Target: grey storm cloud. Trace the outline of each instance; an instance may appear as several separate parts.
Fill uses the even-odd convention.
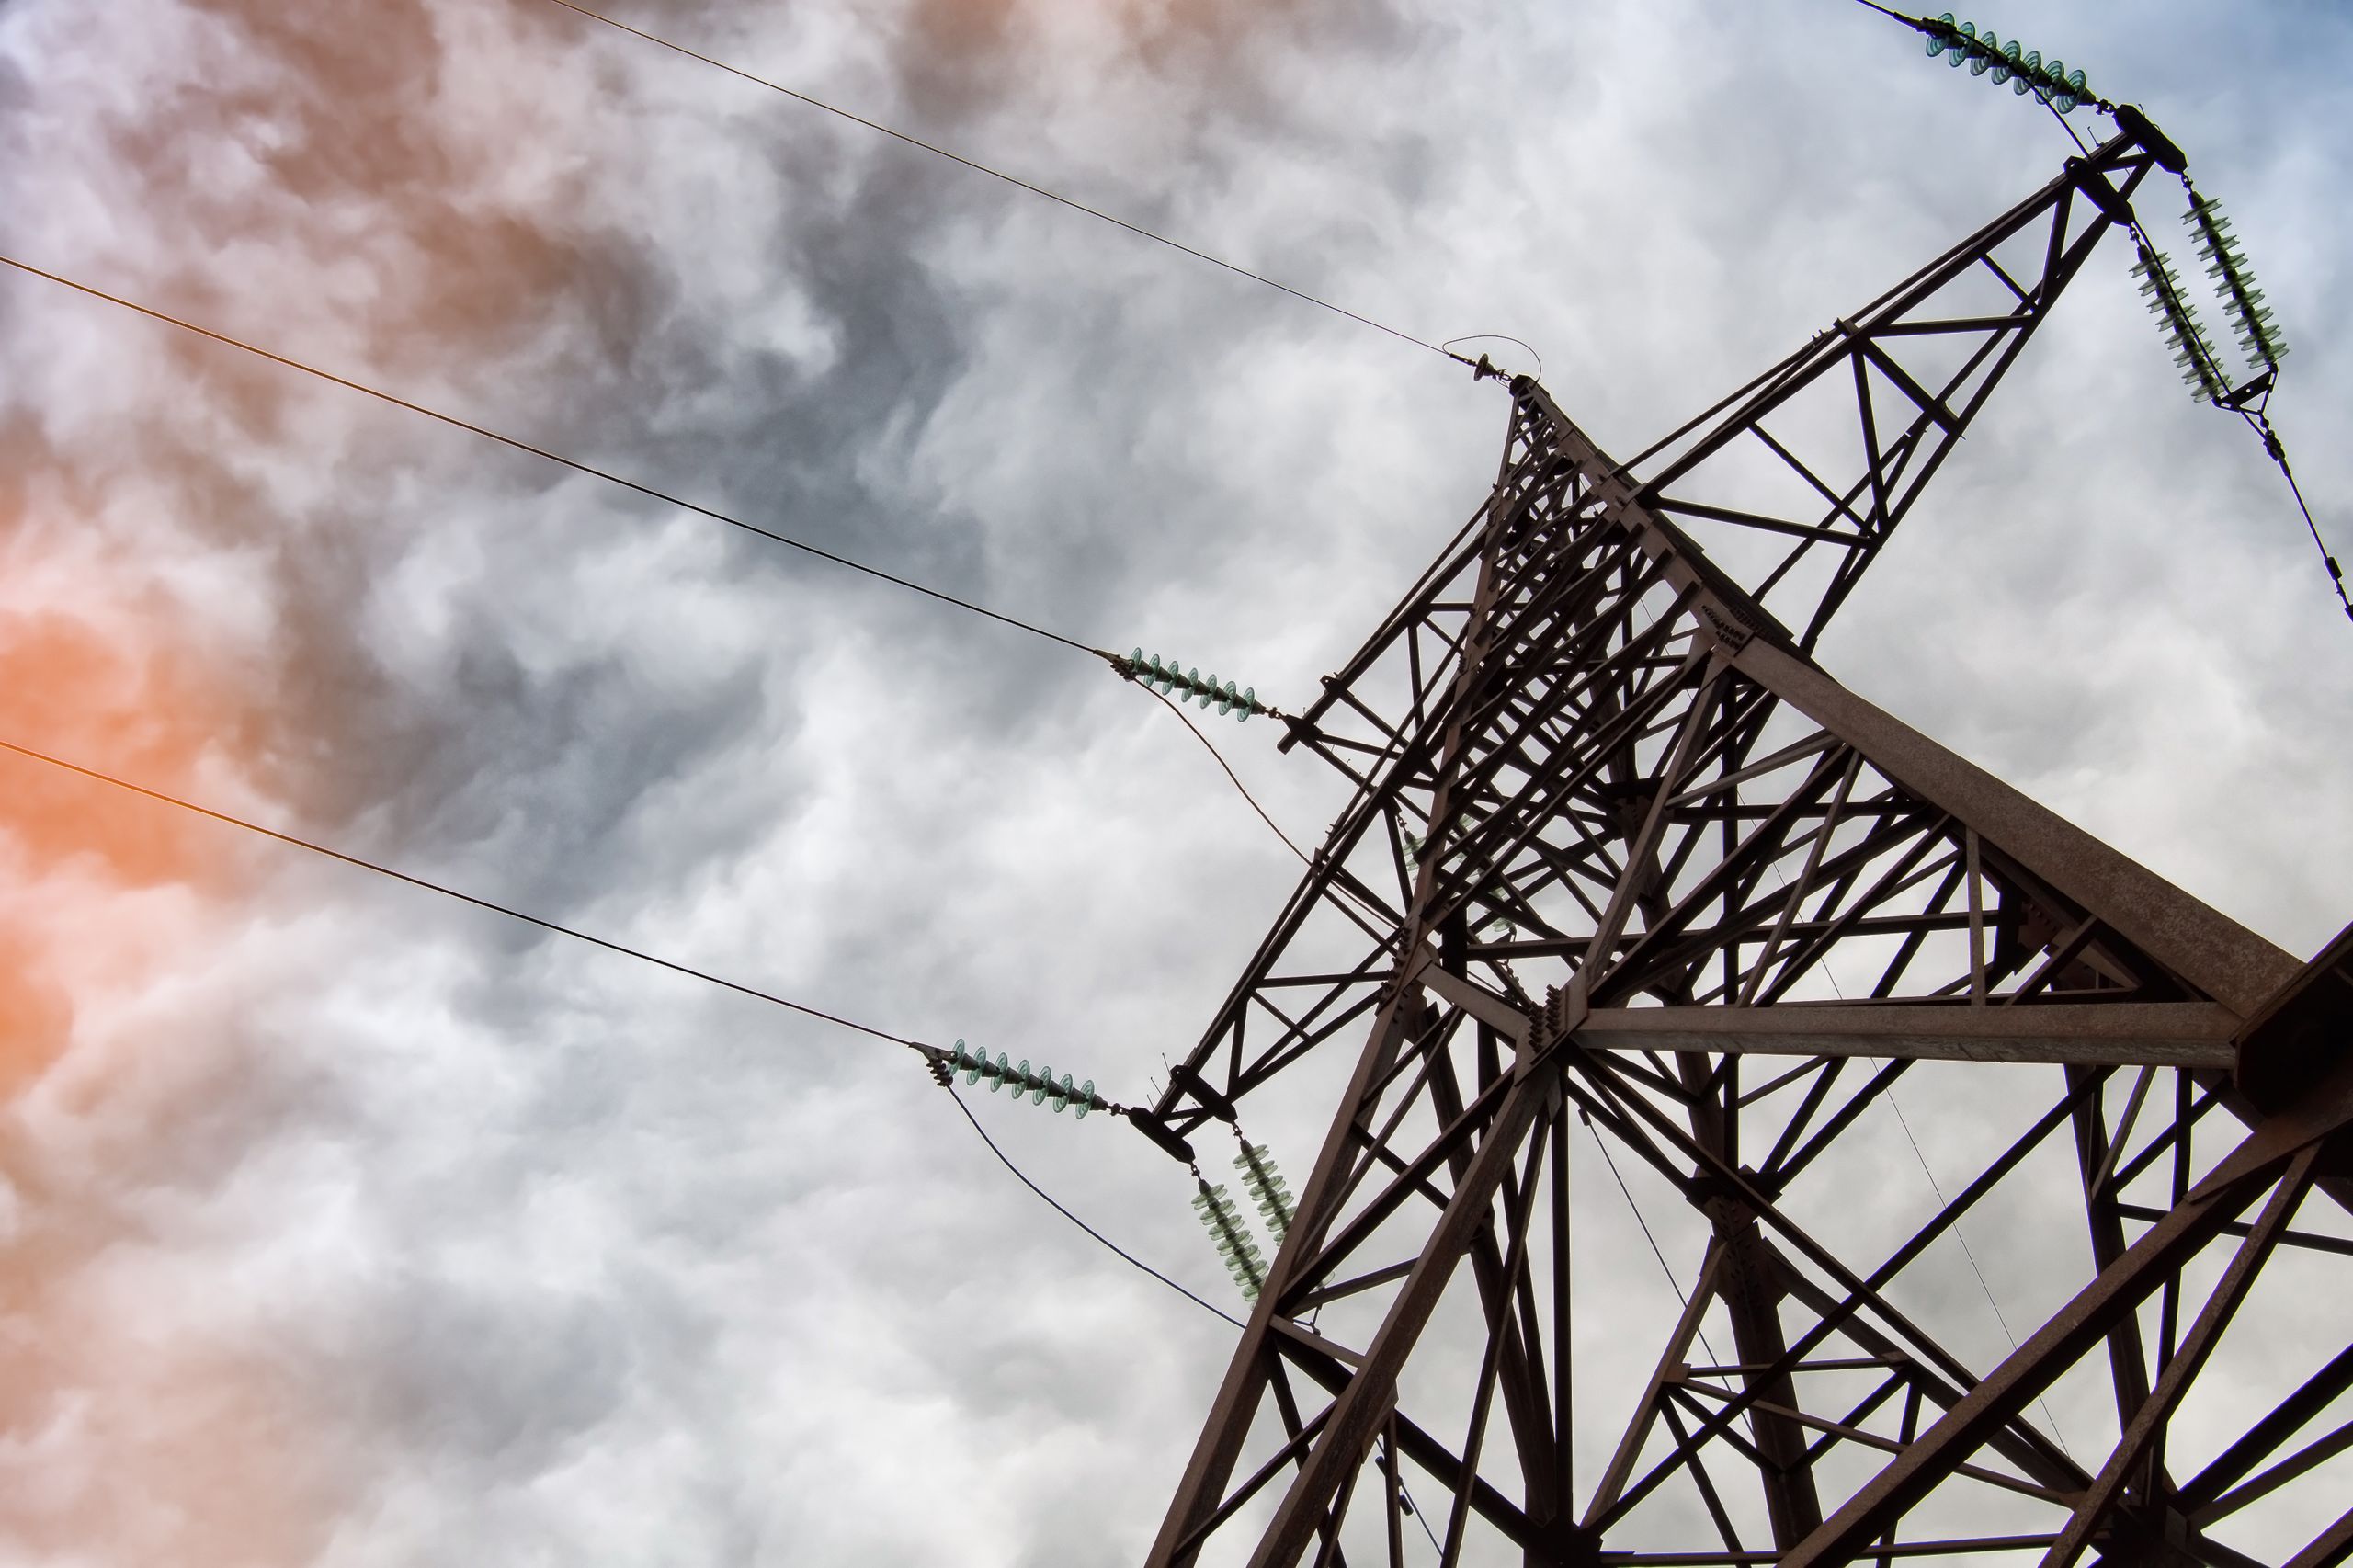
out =
[[[81,982],[70,1051],[6,1112],[9,1259],[8,1353],[44,1369],[0,1404],[0,1562],[238,1563],[1117,1563],[1141,1556],[1231,1347],[1228,1328],[1097,1248],[1009,1180],[904,1052],[265,846],[131,988]],[[537,0],[306,6],[18,0],[0,8],[9,253],[1103,647],[1169,653],[1296,705],[1483,495],[1503,432],[1503,399],[1427,353]],[[26,612],[44,551],[88,555],[199,633],[241,685],[204,780],[225,804],[897,1032],[1048,1060],[1131,1100],[1188,1046],[1290,889],[1297,868],[1158,707],[1055,646],[19,276],[0,286],[12,592],[0,613]],[[1914,40],[1852,6],[1280,5],[915,1],[881,7],[631,7],[626,19],[1200,245],[1420,336],[1506,330],[1535,342],[1563,406],[1612,449],[1638,448],[2048,177],[2067,148],[2025,107],[1922,63]],[[2353,663],[2310,548],[2258,450],[2180,396],[2113,254],[2080,282],[1823,650],[1834,674],[2301,954],[2347,918]],[[2347,537],[2345,168],[2346,21],[2314,5],[2245,13],[2037,6],[2041,42],[2151,106],[2233,207],[2297,345],[2279,414],[2325,528]],[[976,1096],[976,1114],[1041,1185],[1197,1291],[1224,1301],[1178,1172],[1109,1119],[1076,1125]],[[2018,1325],[2080,1259],[2078,1240],[2021,1205],[1980,1259]],[[1211,731],[1268,811],[1304,843],[1340,796],[1254,725]],[[1959,1171],[2019,1112],[1957,1069],[1907,1101],[1930,1159]],[[1593,1246],[1620,1287],[1594,1326],[1675,1309],[1630,1215],[1599,1206]],[[1937,1255],[1939,1324],[1989,1359],[2004,1347],[1964,1259]],[[1329,1108],[1304,1089],[1256,1131],[1303,1169]],[[1930,1201],[1924,1180],[1825,1220],[1892,1235]],[[55,870],[7,896],[103,921],[105,906]],[[1892,1122],[1854,1156],[1917,1172]],[[2059,1425],[2098,1421],[2062,1385]]]

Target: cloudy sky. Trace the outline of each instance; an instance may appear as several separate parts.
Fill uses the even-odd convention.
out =
[[[494,1562],[1112,1564],[1141,1554],[1231,1347],[1231,1329],[1099,1250],[1007,1178],[908,1053],[12,759],[0,778],[0,1562],[101,1565]],[[7,0],[0,6],[0,249],[1092,643],[1175,654],[1298,706],[1483,496],[1504,430],[1504,395],[1427,353],[537,0]],[[17,273],[0,282],[0,735],[298,831],[902,1033],[1045,1060],[1131,1100],[1194,1039],[1297,870],[1170,715],[1083,657]],[[633,0],[627,19],[1167,232],[1425,338],[1506,331],[1535,344],[1562,405],[1606,447],[1632,451],[2054,175],[2067,147],[2046,114],[1923,60],[1915,39],[1854,5],[975,0],[710,8]],[[2245,432],[2185,396],[2114,248],[2080,280],[1823,646],[1832,673],[2302,957],[2353,916],[2353,638],[2281,486]],[[2294,348],[2274,411],[2325,531],[2351,552],[2350,19],[2334,7],[2041,5],[1980,17],[2147,107],[2232,212]],[[981,1097],[976,1112],[1047,1188],[1196,1290],[1230,1301],[1176,1167],[1113,1119],[1065,1119]],[[1320,835],[1338,780],[1231,723],[1217,740],[1293,836]],[[1306,1118],[1267,1136],[1303,1173]]]

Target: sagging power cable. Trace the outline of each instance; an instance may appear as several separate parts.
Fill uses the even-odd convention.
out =
[[[549,0],[551,4],[580,16],[992,178],[1397,339],[1465,365],[1474,362],[1437,344],[1110,212],[895,128],[569,0]]]
[[[223,346],[228,347],[640,494],[1041,638],[1074,650],[1111,660],[1113,656],[1053,631],[679,496],[652,485],[269,349],[97,287],[0,253],[0,264]]]
[[[1124,680],[1178,692],[1180,699],[1198,698],[1203,706],[1245,720],[1255,713],[1284,718],[1280,710],[1229,683],[1178,671],[1176,665],[1117,654],[1017,617],[682,497],[655,486],[283,354],[90,284],[0,253],[1,265],[199,336],[662,503],[1097,658]]]
[[[277,829],[2,738],[0,750],[295,847],[424,890],[576,940],[929,1056],[940,1054],[937,1047],[636,948],[367,858]]]
[[[1243,1322],[1126,1251],[1080,1218],[1035,1182],[1007,1156],[952,1087],[949,1092],[960,1112],[1004,1167],[1020,1182],[1061,1215],[1121,1259],[1237,1329],[1247,1327]]]
[[[961,1040],[954,1052],[634,947],[340,849],[0,738],[0,750],[164,804],[418,888],[612,952],[914,1051],[924,1057],[982,1141],[1017,1180],[1112,1253],[1237,1328],[1241,1322],[1143,1262],[1082,1221],[1013,1164],[947,1082],[946,1064],[964,1065]],[[1093,1108],[1123,1116],[1127,1109],[1093,1095],[1090,1083],[1079,1115]],[[1032,1085],[1016,1081],[1016,1098]],[[1021,1077],[1036,1078],[1023,1062]]]

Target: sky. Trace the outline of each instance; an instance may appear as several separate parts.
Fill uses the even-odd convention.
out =
[[[1010,1180],[907,1051],[11,758],[0,773],[0,1563],[370,1567],[471,1557],[518,1563],[1120,1563],[1148,1543],[1233,1343],[1231,1328],[1106,1253]],[[1484,496],[1507,400],[1435,355],[538,0],[8,0],[0,6],[0,190],[6,253],[1105,648],[1171,654],[1298,708]],[[1192,1042],[1295,880],[1296,865],[1165,710],[1080,654],[23,275],[0,280],[0,734],[906,1035],[1049,1062],[1131,1102]],[[1917,39],[1857,6],[928,0],[714,10],[641,0],[615,15],[1432,340],[1493,331],[1529,340],[1561,405],[1607,449],[1636,450],[2053,176],[2068,148],[2046,114],[1922,58]],[[1831,674],[2302,958],[2353,918],[2353,637],[2280,482],[2245,431],[2187,398],[2114,246],[2080,278],[1821,647]],[[2353,20],[2333,6],[2048,4],[1981,17],[2149,109],[2233,216],[2292,347],[2273,412],[2324,534],[2353,551],[2347,122]],[[1158,1268],[1235,1309],[1178,1169],[1117,1121],[1010,1108],[980,1094],[974,1113],[1043,1187]],[[1258,723],[1210,732],[1273,816],[1304,843],[1340,805],[1342,782]],[[1634,1312],[1673,1308],[1624,1219],[1596,1233]],[[1263,1137],[1302,1176],[1321,1127],[1308,1107]]]

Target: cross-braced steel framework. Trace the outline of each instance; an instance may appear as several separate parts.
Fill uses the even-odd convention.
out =
[[[1355,784],[1321,854],[1146,1125],[1174,1148],[1353,1040],[1360,1043],[1327,1135],[1152,1551],[1153,1562],[1802,1564],[1941,1558],[2234,1564],[2265,1560],[2226,1544],[2256,1518],[2306,1568],[2353,1553],[2353,1510],[2305,1483],[2353,1440],[2339,1396],[2349,1389],[2353,1252],[2337,1209],[2353,1198],[2353,951],[2297,961],[1840,686],[1811,656],[1823,629],[2153,166],[2148,151],[2120,138],[1655,448],[1615,462],[1523,378],[1492,497],[1290,732]],[[1924,1263],[1970,1217],[1987,1224],[2019,1203],[2073,1212],[2080,1270],[2000,1348],[1972,1359],[1930,1332],[1942,1290]],[[1856,1221],[1897,1174],[1849,1153],[1909,1070],[1959,1062],[2012,1125],[1975,1145],[1908,1237]],[[1586,1138],[1687,1216],[1679,1311],[1642,1318],[1630,1279],[1577,1275],[1575,1144]],[[2186,1426],[2186,1402],[2258,1283],[2293,1272],[2298,1291],[2342,1269],[2317,1337],[2282,1338],[2263,1374]],[[2097,1430],[2061,1433],[2044,1397],[2062,1376],[2099,1380]]]

